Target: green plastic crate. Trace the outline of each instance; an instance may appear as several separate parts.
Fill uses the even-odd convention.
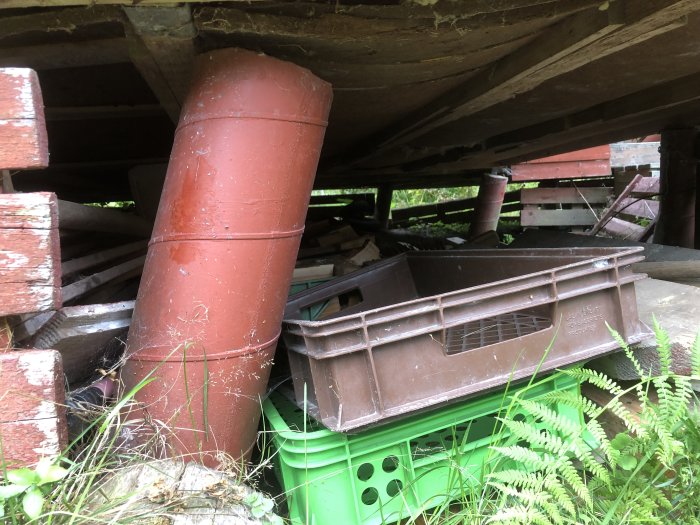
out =
[[[267,422],[276,474],[285,491],[292,523],[296,525],[370,525],[387,523],[412,516],[456,498],[464,490],[482,484],[491,443],[498,423],[496,417],[508,404],[502,391],[417,415],[352,435],[332,432],[308,417],[295,405],[279,394],[274,394],[264,402],[263,411]],[[580,391],[580,385],[570,377],[558,373],[528,387],[512,388],[508,395],[518,392],[525,398],[533,399],[555,390]],[[570,407],[562,405],[555,407],[559,414],[576,421],[581,421],[582,414]]]

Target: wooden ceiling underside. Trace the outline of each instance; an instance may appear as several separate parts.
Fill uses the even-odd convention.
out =
[[[193,2],[176,6],[157,0],[0,0],[0,66],[29,66],[38,70],[45,100],[52,164],[47,171],[21,175],[26,189],[55,189],[65,197],[89,201],[108,194],[110,199],[127,198],[126,170],[135,165],[166,160],[195,54],[206,50],[236,46],[263,52],[301,65],[334,84],[335,98],[317,182],[317,187],[378,185],[421,186],[464,183],[484,168],[654,132],[668,126],[695,124],[700,120],[700,4],[699,0],[369,0],[365,2],[259,1]]]

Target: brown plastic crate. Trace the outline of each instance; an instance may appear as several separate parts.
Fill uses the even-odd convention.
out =
[[[473,250],[442,252],[416,252],[403,254],[291,297],[285,313],[283,339],[288,352],[297,402],[307,399],[308,412],[331,430],[346,431],[381,422],[400,415],[486,391],[529,376],[538,370],[548,371],[610,352],[618,348],[605,325],[606,320],[630,344],[650,336],[649,329],[638,319],[634,282],[646,276],[632,273],[631,264],[643,260],[642,248],[580,248],[513,250]],[[313,321],[303,320],[304,310],[334,298],[347,307],[327,318]]]

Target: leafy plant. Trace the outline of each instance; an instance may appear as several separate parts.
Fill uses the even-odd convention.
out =
[[[265,525],[283,525],[283,522],[281,518],[273,513],[274,503],[272,499],[264,496],[257,492],[252,492],[242,501],[250,510],[253,516],[258,519],[262,519]]]
[[[31,520],[35,519],[41,515],[45,504],[46,498],[55,483],[65,478],[68,473],[67,469],[58,465],[58,459],[42,458],[33,469],[23,468],[5,471],[6,484],[0,486],[0,517],[4,517],[6,507],[16,508],[15,503],[21,503],[21,509],[25,516]]]
[[[490,474],[488,482],[499,498],[499,508],[487,523],[512,524],[594,524],[598,525],[638,523],[660,524],[697,523],[700,518],[700,431],[698,416],[691,407],[692,381],[700,376],[700,336],[694,344],[692,377],[675,374],[671,371],[671,342],[655,320],[654,326],[658,347],[660,374],[653,376],[645,372],[636,357],[619,335],[611,331],[642,379],[627,389],[600,372],[581,368],[564,371],[583,383],[589,383],[609,394],[611,398],[605,406],[599,406],[582,396],[564,392],[553,392],[540,401],[516,400],[517,404],[540,425],[505,418],[501,421],[517,442],[495,447],[514,466]],[[625,430],[610,438],[598,420],[606,411],[624,423]],[[551,404],[562,404],[582,411],[588,420],[576,425],[553,410]],[[640,408],[637,416],[624,405],[623,397],[635,396]]]

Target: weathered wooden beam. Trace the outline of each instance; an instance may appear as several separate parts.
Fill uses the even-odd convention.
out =
[[[487,103],[477,104],[471,101],[466,102],[441,123],[437,122],[433,127],[470,115],[511,97],[515,94],[530,90],[546,80],[565,74],[591,62],[620,51],[666,32],[679,28],[686,24],[686,16],[695,11],[700,10],[700,5],[694,0],[654,0],[643,2],[636,0],[623,1],[609,2],[611,12],[611,24],[615,21],[621,22],[616,28],[588,45],[580,46],[572,53],[558,61],[543,63],[543,67],[530,76],[526,85],[513,84],[513,88],[507,96],[487,99]],[[444,129],[444,133],[453,133],[454,130]],[[583,13],[575,16],[583,18]]]
[[[3,0],[0,8],[6,9],[13,8],[42,7],[87,6],[102,5],[121,5],[130,6],[134,5],[155,6],[173,6],[172,0]],[[531,7],[543,6],[555,3],[555,0],[501,0],[495,4],[492,0],[462,0],[463,7],[458,9],[448,4],[440,10],[446,14],[463,14],[471,16]],[[219,3],[262,3],[262,0],[219,0]],[[431,11],[427,9],[421,10],[427,13],[434,11],[435,2],[427,5],[416,3],[416,7],[430,7]],[[209,3],[211,0],[187,0],[191,4]],[[576,0],[587,6],[600,0]],[[334,9],[341,9],[345,6],[339,5]],[[314,5],[309,2],[304,3]]]
[[[700,260],[691,260],[687,261],[669,261],[647,262],[637,263],[632,266],[635,272],[648,274],[651,278],[671,281],[693,279],[700,279]]]
[[[46,121],[71,120],[79,120],[131,118],[138,118],[162,115],[163,111],[162,106],[155,104],[145,104],[130,106],[126,105],[122,106],[105,106],[45,107]]]
[[[322,173],[317,176],[314,182],[314,189],[372,188],[382,184],[392,184],[395,190],[402,189],[479,186],[484,169],[470,170],[463,170],[459,172],[442,172],[438,170],[426,170],[422,172],[408,172],[375,170],[369,171],[361,171],[346,173]]]
[[[97,40],[30,45],[19,47],[6,47],[0,48],[0,67],[28,67],[38,70],[45,70],[121,63],[130,61],[126,38],[106,38]]]
[[[421,109],[419,113],[409,117],[413,122],[379,144],[379,148],[408,142],[439,127],[497,104],[510,98],[515,94],[529,91],[549,79],[579,67],[584,63],[575,53],[623,26],[622,2],[615,2],[610,9],[604,11],[593,9],[569,17],[544,32],[532,42],[498,61],[476,76],[433,103]],[[587,54],[589,60],[593,57]]]
[[[608,218],[601,230],[611,237],[627,240],[639,240],[648,229],[640,225],[619,219],[615,217]]]
[[[95,289],[105,284],[120,278],[125,275],[140,271],[143,267],[146,257],[145,255],[127,261],[70,284],[62,288],[63,302],[69,302],[75,300],[89,293]]]
[[[60,229],[110,233],[115,233],[146,238],[150,237],[152,223],[140,217],[114,209],[91,206],[65,201],[58,201],[58,214]]]
[[[164,8],[156,7],[125,7],[124,10],[130,23],[125,26],[132,61],[151,88],[163,107],[174,122],[177,123],[181,107],[187,93],[195,54],[193,38],[196,36],[189,5]]]
[[[358,151],[355,156],[361,161],[375,156],[387,150],[429,134],[430,144],[459,144],[462,126],[471,126],[466,117],[511,98],[517,94],[529,91],[546,81],[579,68],[588,63],[684,25],[686,15],[700,9],[700,5],[694,0],[654,0],[647,2],[632,0],[609,2],[607,10],[591,9],[571,16],[542,33],[536,40],[497,62],[484,71],[370,140],[366,151]]]
[[[124,15],[118,6],[93,5],[89,9],[81,8],[69,8],[61,10],[50,10],[0,17],[0,41],[29,33],[41,32],[49,35],[73,33],[76,29],[88,26],[113,22],[122,23],[124,19]],[[0,5],[2,9],[7,7],[7,2],[3,1]],[[38,3],[46,5],[43,1]]]
[[[431,166],[426,169],[446,173],[455,173],[487,166],[516,163],[606,142],[620,140],[659,129],[663,122],[677,116],[687,118],[700,111],[700,90],[696,89],[700,82],[700,74],[693,74],[674,81],[656,86],[600,104],[572,114],[494,136],[485,140],[482,149],[465,152],[460,160],[454,161],[446,150],[443,164],[438,157],[434,162],[440,166]]]
[[[60,354],[53,350],[20,350],[0,354],[0,446],[3,464],[9,469],[35,464],[41,457],[55,457],[62,453],[67,444],[64,379]]]
[[[79,272],[83,272],[98,265],[110,262],[116,259],[136,253],[146,252],[148,241],[138,241],[124,245],[94,253],[78,258],[63,262],[61,266],[61,273],[64,278]]]
[[[552,0],[514,3],[500,1],[484,0],[479,6],[473,1],[449,2],[427,5],[415,2],[343,5],[301,1],[274,5],[267,9],[263,5],[249,11],[234,2],[212,6],[197,6],[194,10],[194,23],[198,30],[213,33],[263,37],[267,35],[274,35],[281,39],[294,38],[299,45],[315,41],[335,42],[348,45],[348,35],[354,35],[357,40],[376,39],[377,34],[408,29],[429,28],[433,31],[473,31],[507,26],[535,20],[550,19],[581,11],[595,4],[596,0]]]
[[[59,7],[82,6],[111,5],[134,6],[174,6],[173,0],[3,0],[0,4],[0,9],[39,7]],[[223,0],[223,2],[236,2],[255,3],[263,0]],[[211,0],[188,0],[188,3],[203,3],[208,2]]]
[[[48,166],[48,146],[41,91],[36,72],[25,68],[2,68],[0,72],[0,169],[17,169],[40,168]]]
[[[58,308],[61,304],[60,281],[60,249],[58,231],[57,202],[54,193],[34,193],[16,194],[0,194],[0,317],[10,315],[40,311]]]
[[[519,142],[527,142],[526,146],[517,150],[516,154],[542,147],[541,143],[550,138],[564,137],[563,142],[572,135],[589,136],[603,128],[621,125],[628,121],[654,117],[665,110],[672,110],[686,104],[700,101],[700,93],[697,88],[700,78],[700,74],[695,74],[647,89],[597,105],[565,117],[515,131],[487,140],[487,148],[493,150],[504,149]],[[506,159],[515,157],[512,149],[496,156]]]

